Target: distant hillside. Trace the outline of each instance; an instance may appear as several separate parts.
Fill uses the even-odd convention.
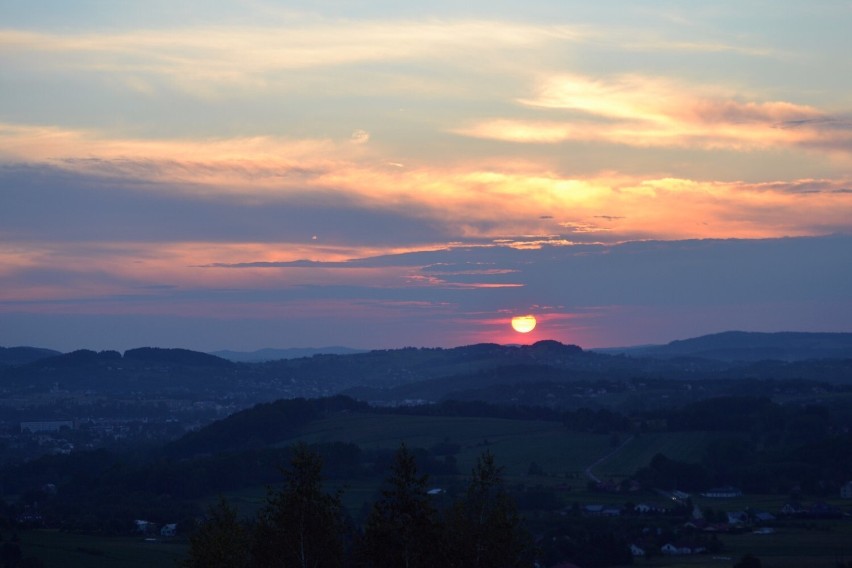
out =
[[[786,351],[756,348],[752,342],[726,344],[736,333],[675,343],[667,356],[663,345],[658,356],[636,350],[628,356],[597,353],[549,340],[522,346],[481,344],[452,348],[405,348],[344,355],[320,354],[309,357],[240,364],[208,354],[182,349],[140,348],[125,352],[81,350],[38,360],[24,365],[0,365],[0,388],[11,394],[28,396],[52,390],[119,395],[167,397],[195,401],[217,401],[223,407],[245,407],[255,403],[300,397],[312,398],[342,394],[381,404],[405,404],[411,401],[439,401],[454,398],[459,399],[572,408],[578,405],[597,406],[596,396],[617,396],[624,405],[636,404],[640,396],[632,394],[626,385],[641,379],[645,387],[655,380],[702,381],[725,380],[812,380],[835,384],[852,383],[852,357],[788,361],[789,353],[844,353],[841,348],[827,349],[828,342],[808,344],[790,333],[791,345]]]
[[[57,387],[70,391],[87,390],[113,394],[135,392],[180,392],[184,396],[201,397],[220,392],[231,384],[235,363],[204,353],[181,349],[146,348],[130,349],[123,355],[117,351],[97,351],[83,349],[39,359],[23,365],[11,366],[0,366],[0,383],[13,392],[34,392]]]
[[[23,346],[8,348],[0,347],[0,365],[22,365],[46,358],[61,355],[61,352],[48,349]]]
[[[728,361],[759,361],[763,360],[798,361],[817,359],[852,359],[852,333],[777,332],[773,333],[731,331],[689,339],[673,341],[669,344],[598,350],[603,353],[658,358],[695,357]]]
[[[173,348],[168,349],[162,348],[143,347],[126,351],[124,354],[124,360],[136,360],[145,362],[167,364],[194,366],[215,366],[217,367],[228,366],[232,363],[223,358],[208,354],[185,349]]]
[[[328,346],[330,347],[310,348],[291,348],[281,349],[267,348],[248,352],[225,350],[211,352],[212,355],[229,360],[233,362],[260,362],[309,357],[316,355],[323,355],[327,354],[336,355],[345,355],[361,353],[365,353],[365,350],[360,350],[339,346]]]

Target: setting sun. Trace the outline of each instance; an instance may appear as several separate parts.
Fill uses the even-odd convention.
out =
[[[532,331],[536,326],[537,321],[535,317],[531,315],[526,315],[522,316],[512,317],[511,324],[514,330],[520,333],[527,333]]]

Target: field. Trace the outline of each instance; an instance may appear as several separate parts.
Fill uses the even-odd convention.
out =
[[[25,556],[34,556],[43,561],[45,568],[133,568],[170,567],[177,566],[178,562],[185,557],[188,547],[185,539],[147,541],[142,537],[108,537],[72,534],[51,530],[31,530],[20,532],[21,544]]]
[[[594,472],[600,477],[622,479],[632,476],[638,468],[648,465],[655,454],[661,453],[672,459],[689,462],[699,462],[707,443],[719,434],[712,433],[692,432],[652,432],[642,434],[633,438],[616,454],[606,460],[595,468]]]
[[[585,468],[614,449],[609,435],[571,432],[557,422],[511,420],[490,418],[393,416],[350,414],[313,422],[301,431],[297,439],[310,443],[340,441],[357,443],[364,449],[388,448],[395,449],[404,441],[409,447],[429,447],[446,440],[459,444],[463,448],[457,457],[460,471],[468,472],[478,456],[486,449],[490,449],[510,477],[526,475],[531,462],[536,462],[547,474],[559,476],[581,474]],[[681,434],[647,434],[632,441],[610,461],[602,465],[601,472],[618,471],[625,477],[648,463],[654,454],[660,451],[675,459],[692,459],[702,451],[707,438],[704,434],[685,433]]]

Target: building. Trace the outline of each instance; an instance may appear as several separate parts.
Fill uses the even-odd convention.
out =
[[[852,481],[849,481],[841,487],[840,493],[842,498],[847,499],[852,499]]]

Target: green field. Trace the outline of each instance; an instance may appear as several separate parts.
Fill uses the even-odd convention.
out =
[[[539,464],[549,476],[581,475],[586,467],[614,450],[610,435],[572,432],[556,422],[514,420],[490,418],[405,416],[401,415],[347,414],[316,421],[303,428],[295,439],[311,443],[342,441],[355,443],[366,449],[396,449],[403,441],[410,447],[429,447],[446,440],[459,444],[463,448],[457,457],[461,473],[467,473],[484,449],[491,449],[509,477],[526,475],[531,461]],[[595,473],[602,477],[627,478],[639,468],[647,465],[655,454],[661,452],[673,459],[698,462],[707,443],[718,434],[698,432],[651,432],[635,437],[613,456],[596,466]]]
[[[24,556],[34,556],[43,561],[46,568],[132,568],[175,567],[186,556],[188,545],[185,539],[146,541],[142,536],[130,537],[109,537],[73,534],[52,530],[31,530],[19,532]]]
[[[605,435],[584,434],[567,431],[561,424],[555,422],[511,420],[490,418],[396,416],[350,414],[313,422],[301,431],[297,439],[310,443],[340,441],[356,443],[365,449],[396,448],[404,441],[411,448],[421,447],[428,448],[447,439],[463,447],[457,457],[460,471],[468,472],[484,449],[490,449],[505,468],[508,476],[525,475],[531,462],[535,461],[549,474],[579,473],[590,463],[609,451],[609,437]]]
[[[655,454],[661,453],[672,459],[688,462],[698,462],[701,458],[707,443],[720,434],[714,433],[692,432],[653,432],[637,435],[616,454],[595,468],[594,472],[600,477],[612,477],[618,479],[623,479],[632,476],[638,468],[647,466]]]

